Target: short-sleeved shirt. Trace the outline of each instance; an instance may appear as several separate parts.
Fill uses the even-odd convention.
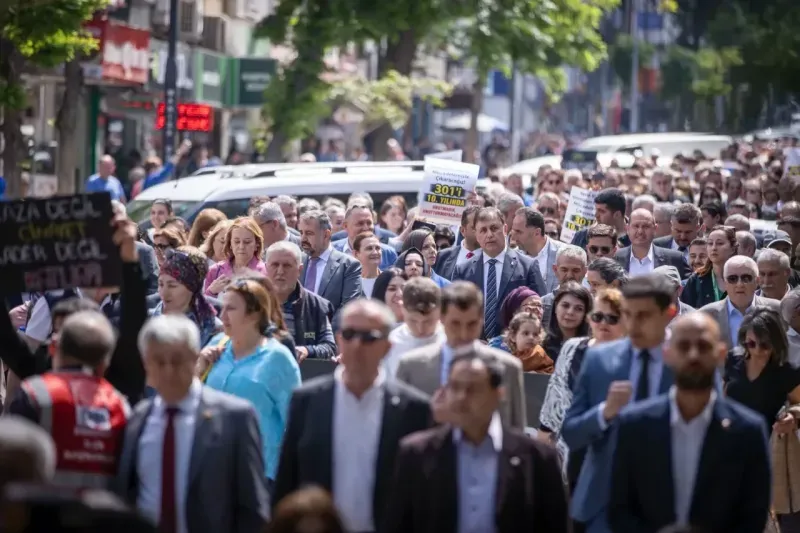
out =
[[[119,180],[113,176],[104,179],[97,174],[94,174],[88,178],[86,185],[86,193],[105,192],[109,192],[112,200],[125,201],[126,198],[124,190]]]
[[[785,403],[790,392],[800,384],[800,370],[794,368],[788,362],[781,365],[771,361],[766,365],[758,377],[752,381],[748,379],[746,367],[746,356],[732,351],[728,355],[725,371],[725,391],[726,395],[759,413],[763,416],[770,432],[777,415]]]

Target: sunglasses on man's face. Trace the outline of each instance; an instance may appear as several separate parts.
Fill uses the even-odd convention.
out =
[[[352,328],[346,328],[341,331],[342,338],[347,341],[358,339],[365,343],[371,343],[383,340],[388,337],[388,333],[378,330],[359,330]]]
[[[610,254],[611,250],[611,247],[601,246],[589,246],[588,249],[591,254],[596,255],[600,253],[605,254]]]
[[[725,278],[727,283],[733,285],[737,284],[740,282],[743,284],[749,284],[755,282],[755,277],[750,274],[737,275],[733,274]]]
[[[552,215],[556,214],[557,210],[553,208],[547,207],[542,207],[538,210],[544,215]]]
[[[591,321],[598,324],[605,322],[607,324],[611,326],[619,324],[620,317],[618,315],[610,314],[605,314],[601,312],[593,312],[590,316]]]

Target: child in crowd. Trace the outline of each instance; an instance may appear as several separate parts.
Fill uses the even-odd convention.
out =
[[[522,362],[524,372],[535,372],[547,374],[552,374],[554,370],[554,362],[545,352],[541,345],[543,334],[541,321],[537,315],[529,312],[520,312],[514,316],[506,333],[505,342],[512,354]]]

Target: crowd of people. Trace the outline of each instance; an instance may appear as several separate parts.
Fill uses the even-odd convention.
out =
[[[514,174],[470,195],[457,236],[449,226],[427,227],[399,195],[376,207],[368,193],[354,193],[347,201],[254,197],[248,212],[230,221],[220,210],[204,209],[190,224],[175,215],[168,199],[152,202],[148,231],[139,231],[120,201],[113,201],[115,239],[123,266],[121,287],[6,295],[0,326],[5,416],[0,420],[0,484],[10,500],[32,508],[71,504],[99,516],[124,515],[141,529],[169,533],[293,531],[400,533],[637,532],[760,533],[778,525],[787,533],[800,530],[800,287],[796,259],[800,254],[800,181],[784,170],[780,144],[737,145],[720,155],[735,166],[694,154],[660,168],[655,160],[639,159],[631,170],[613,167],[595,175],[543,166],[527,192]],[[571,187],[594,189],[595,222],[566,243],[559,238]],[[526,372],[549,377],[545,391],[526,390]],[[753,231],[751,218],[777,219],[777,230]]]

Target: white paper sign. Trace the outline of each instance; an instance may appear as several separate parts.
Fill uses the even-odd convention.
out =
[[[47,198],[56,195],[58,191],[58,179],[56,175],[42,174],[32,174],[31,177],[30,196],[38,198]]]
[[[598,192],[596,191],[585,189],[575,186],[573,186],[570,192],[569,202],[566,211],[561,233],[561,241],[570,243],[575,235],[578,231],[591,225],[595,219],[595,209],[594,200]]]
[[[418,217],[433,224],[460,225],[462,214],[467,205],[469,195],[474,191],[480,169],[478,165],[428,156],[425,160],[424,171],[424,177],[418,199]]]
[[[785,159],[784,176],[800,176],[800,148],[792,147],[794,148],[785,149]]]
[[[461,162],[463,158],[463,150],[454,150],[448,151],[435,153],[424,156],[426,160],[429,158],[449,160],[454,161]]]

